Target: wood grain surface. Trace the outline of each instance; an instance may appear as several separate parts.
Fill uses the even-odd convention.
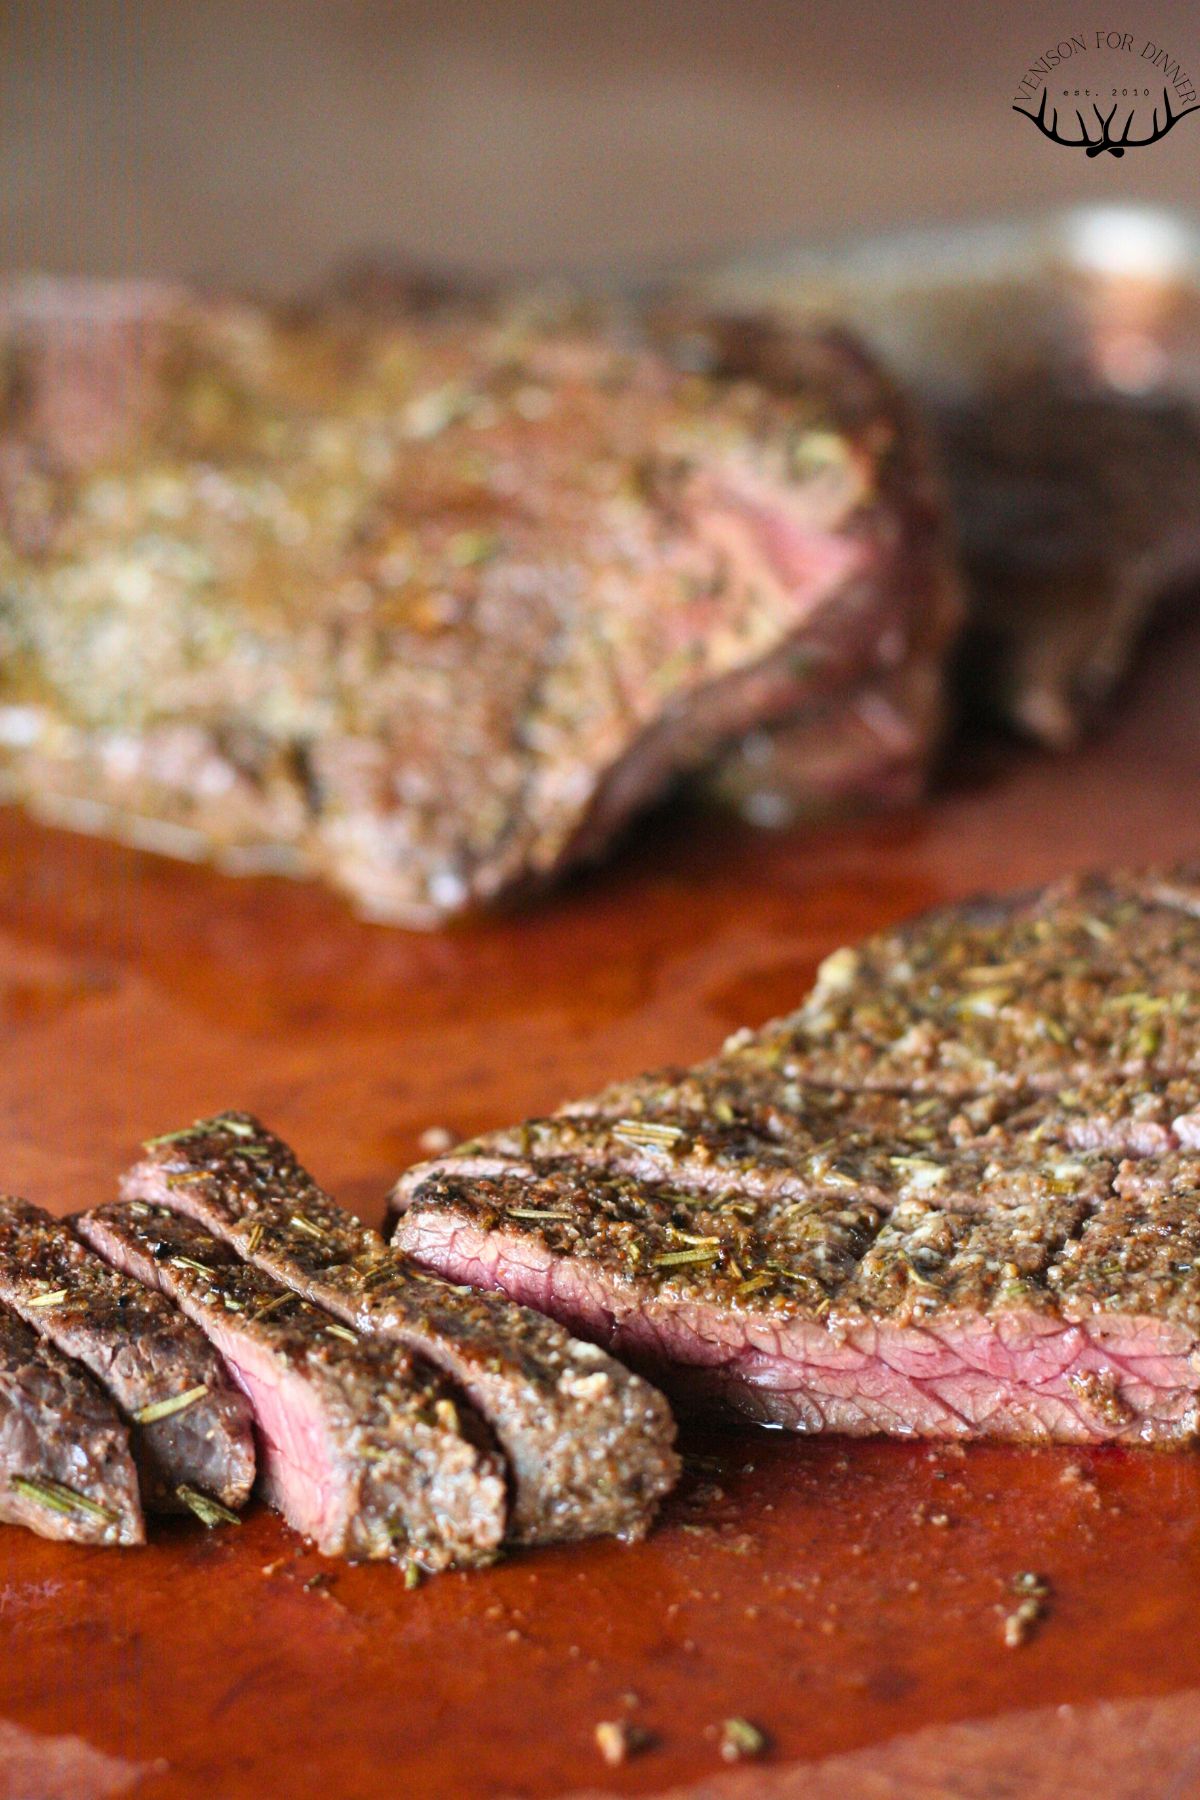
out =
[[[650,1541],[524,1553],[483,1574],[441,1577],[409,1592],[394,1570],[324,1563],[264,1509],[211,1536],[189,1522],[158,1524],[146,1550],[88,1552],[0,1532],[0,1800],[41,1800],[42,1795],[375,1800],[375,1796],[656,1794],[696,1785],[715,1796],[1069,1793],[1080,1769],[1108,1770],[1089,1793],[1200,1793],[1200,1457],[794,1440],[773,1432],[688,1432],[688,1476]],[[371,1220],[427,1126],[473,1133],[656,1061],[708,1053],[727,1031],[793,1005],[833,946],[918,907],[1080,866],[1200,853],[1200,629],[1179,627],[1151,649],[1104,740],[1060,761],[997,745],[955,757],[937,801],[912,814],[765,837],[686,809],[655,816],[608,863],[527,913],[423,938],[355,922],[335,899],[311,887],[227,880],[0,816],[0,1183],[60,1211],[105,1200],[139,1139],[226,1105],[260,1111],[337,1194]],[[771,1754],[752,1770],[726,1771],[716,1736],[728,1716],[744,1715],[771,1736]],[[1021,1570],[1047,1582],[1047,1613],[1017,1648],[1002,1629]],[[597,1753],[594,1725],[616,1718],[645,1727],[654,1746],[611,1771]]]

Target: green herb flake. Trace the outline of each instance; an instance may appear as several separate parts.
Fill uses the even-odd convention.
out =
[[[264,1318],[292,1302],[298,1297],[290,1292],[283,1292],[271,1298],[249,1315],[250,1322],[255,1322]]]
[[[501,540],[495,533],[476,529],[467,529],[457,533],[450,539],[447,547],[450,560],[455,567],[464,568],[481,566],[494,559],[502,549]]]
[[[239,1515],[213,1498],[187,1484],[180,1484],[175,1491],[179,1500],[210,1530],[222,1524],[241,1525]]]
[[[243,1139],[254,1139],[257,1135],[255,1128],[246,1121],[232,1114],[218,1114],[208,1121],[202,1122],[194,1129],[202,1129],[206,1126],[217,1129]]]
[[[32,1309],[55,1308],[68,1298],[68,1289],[62,1288],[32,1297],[25,1303]]]
[[[201,1384],[180,1394],[143,1407],[132,1415],[135,1423],[142,1426],[151,1425],[184,1411],[206,1396],[209,1391],[207,1384]]]
[[[768,1747],[768,1740],[765,1733],[742,1716],[733,1716],[723,1721],[720,1738],[720,1753],[723,1760],[730,1762],[761,1757]]]
[[[719,1248],[693,1248],[686,1250],[666,1252],[656,1255],[652,1260],[654,1267],[669,1267],[679,1265],[713,1262],[720,1256]]]
[[[10,1488],[21,1497],[63,1515],[82,1514],[112,1524],[118,1523],[118,1515],[112,1510],[103,1506],[64,1484],[51,1480],[36,1480],[14,1474],[10,1479]]]
[[[322,1240],[326,1235],[325,1231],[302,1214],[292,1214],[290,1221],[292,1227],[307,1235]]]
[[[686,1134],[679,1127],[634,1119],[621,1119],[612,1127],[612,1135],[620,1141],[639,1147],[669,1149],[676,1145]]]
[[[149,1150],[173,1143],[184,1141],[198,1134],[203,1128],[203,1124],[194,1124],[188,1127],[153,1137],[143,1141],[143,1148]]]

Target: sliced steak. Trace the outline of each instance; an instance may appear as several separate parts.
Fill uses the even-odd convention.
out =
[[[0,1197],[0,1299],[61,1351],[84,1365],[114,1400],[129,1424],[146,1506],[157,1510],[182,1511],[181,1489],[212,1496],[228,1507],[240,1507],[249,1495],[256,1471],[250,1409],[203,1334],[163,1297],[114,1270],[78,1242],[67,1225],[20,1198]]]
[[[1194,1434],[1198,1413],[1200,1342],[1183,1338],[1156,1312],[1153,1290],[1125,1299],[1133,1310],[1105,1323],[1075,1299],[1073,1234],[1083,1231],[1086,1245],[1120,1234],[1129,1206],[1112,1195],[1041,1200],[960,1213],[917,1200],[903,1200],[887,1215],[851,1196],[791,1204],[770,1217],[701,1212],[680,1225],[672,1191],[560,1173],[540,1180],[453,1179],[447,1172],[422,1182],[397,1224],[396,1241],[446,1278],[490,1286],[544,1309],[644,1368],[677,1397],[792,1429],[1029,1440],[1178,1442]],[[1146,1348],[1135,1358],[1130,1343],[1139,1335]]]
[[[371,1344],[249,1265],[200,1226],[165,1209],[134,1202],[104,1206],[76,1219],[78,1231],[107,1261],[174,1300],[211,1340],[250,1400],[259,1433],[263,1490],[268,1500],[325,1554],[409,1562],[430,1570],[490,1562],[503,1537],[506,1509],[504,1473],[477,1423],[441,1378],[397,1347]]]
[[[385,1246],[383,1239],[331,1200],[298,1163],[289,1148],[248,1114],[228,1113],[147,1145],[147,1154],[121,1181],[125,1197],[161,1203],[198,1220],[257,1266],[369,1337],[401,1343],[445,1369],[487,1420],[506,1454],[515,1489],[508,1533],[513,1542],[545,1543],[613,1533],[626,1537],[642,1536],[678,1473],[672,1414],[661,1394],[588,1342],[578,1342],[551,1319],[490,1294],[449,1287]]]
[[[127,1430],[109,1402],[83,1370],[46,1343],[5,1307],[0,1306],[0,1520],[25,1526],[45,1537],[82,1544],[119,1545],[143,1544],[145,1537],[142,1509]]]
[[[1175,1443],[1196,1432],[1200,1383],[1200,1265],[1192,1251],[1200,1140],[1200,927],[1194,871],[1074,879],[1019,899],[951,909],[828,958],[812,999],[793,1017],[735,1037],[712,1062],[619,1084],[549,1117],[469,1143],[404,1175],[393,1196],[395,1245],[444,1277],[499,1289],[625,1355],[677,1394],[799,1429]]]
[[[303,314],[162,290],[132,287],[11,282],[0,293],[0,772],[5,792],[44,818],[231,867],[322,874],[373,916],[421,926],[539,881],[600,850],[636,808],[752,730],[785,721],[826,695],[918,665],[921,696],[902,761],[924,760],[939,729],[942,664],[960,613],[938,494],[909,408],[866,356],[845,339],[707,319],[660,329],[630,316],[531,305],[376,312],[335,304]],[[790,785],[804,798],[804,757],[792,756]]]

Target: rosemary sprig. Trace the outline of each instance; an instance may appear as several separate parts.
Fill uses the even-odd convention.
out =
[[[635,1119],[619,1119],[612,1128],[612,1135],[619,1140],[636,1146],[654,1148],[671,1148],[686,1135],[680,1127]]]
[[[215,1127],[232,1135],[246,1139],[254,1139],[257,1134],[253,1126],[231,1113],[221,1113],[206,1121],[201,1121],[195,1129],[202,1129],[206,1126]]]
[[[203,1127],[203,1122],[197,1122],[187,1127],[144,1140],[142,1147],[148,1150],[173,1143],[183,1141],[196,1135]]]
[[[180,1394],[143,1407],[133,1414],[134,1423],[144,1426],[154,1424],[185,1410],[206,1396],[209,1391],[207,1384],[201,1384]]]
[[[175,1491],[179,1500],[210,1530],[221,1524],[240,1525],[241,1521],[239,1515],[213,1498],[187,1484],[180,1484]]]
[[[62,1483],[51,1480],[36,1480],[15,1474],[10,1479],[10,1488],[20,1496],[64,1515],[79,1513],[113,1524],[117,1523],[118,1514]]]
[[[290,1292],[283,1292],[274,1296],[248,1316],[251,1323],[262,1319],[296,1299],[296,1295]]]

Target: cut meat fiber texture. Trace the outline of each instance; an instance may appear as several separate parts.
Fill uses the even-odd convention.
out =
[[[1066,879],[1034,894],[952,908],[834,954],[798,1013],[735,1037],[712,1062],[628,1081],[549,1117],[482,1138],[410,1171],[396,1187],[394,1242],[427,1267],[540,1307],[634,1363],[684,1401],[798,1429],[1037,1441],[1190,1442],[1200,1419],[1200,1196],[1193,1147],[1200,1108],[1200,879],[1186,868]]]

